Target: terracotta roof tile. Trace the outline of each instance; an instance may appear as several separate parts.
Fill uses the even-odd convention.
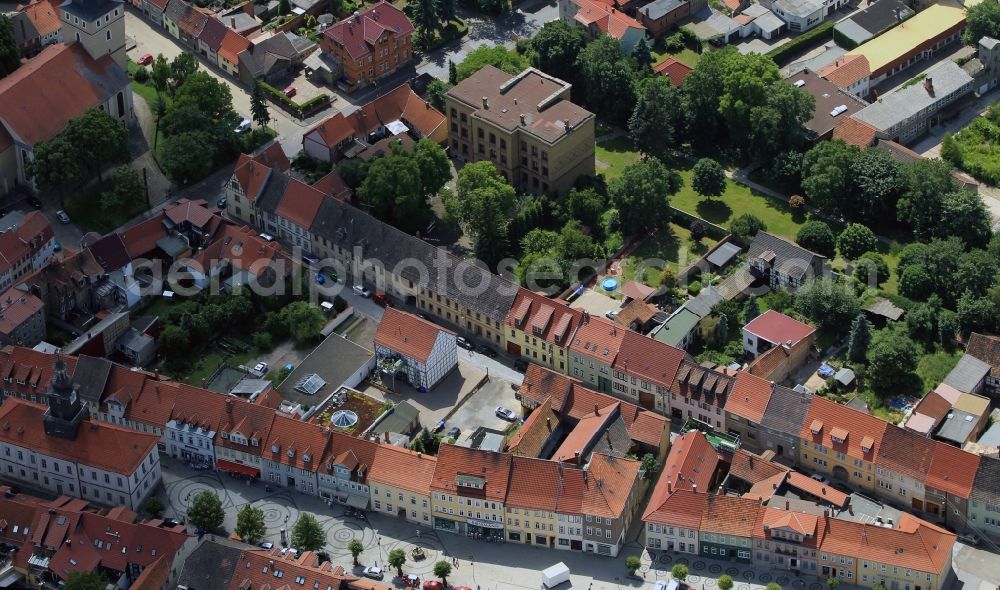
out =
[[[599,30],[618,40],[622,40],[628,30],[639,30],[645,33],[645,27],[633,18],[605,4],[588,0],[571,0],[579,7],[574,19],[585,26],[595,24]]]
[[[515,456],[511,462],[511,472],[509,489],[505,503],[506,508],[515,508],[555,512],[559,506],[559,493],[562,486],[560,479],[565,470],[572,470],[576,468],[565,468],[557,462],[534,458]]]
[[[41,427],[46,408],[42,405],[11,397],[0,408],[0,438],[9,444],[33,449],[48,455],[130,476],[155,448],[159,437],[155,435],[142,433],[97,421],[85,420],[80,427],[75,442],[69,446],[64,439],[49,437]]]
[[[323,192],[293,177],[288,183],[277,207],[275,213],[307,231],[312,225],[319,210],[325,196]]]
[[[18,11],[26,14],[38,32],[40,37],[44,37],[59,30],[61,26],[59,5],[62,3],[58,0],[33,0],[26,5],[18,8]]]
[[[427,362],[440,335],[455,333],[410,313],[400,311],[391,307],[386,309],[377,329],[374,341],[376,346],[382,346],[407,357],[423,363]]]
[[[352,575],[346,574],[342,566],[335,566],[330,562],[320,563],[319,557],[313,552],[304,552],[296,559],[291,552],[282,556],[278,547],[271,550],[248,550],[243,552],[233,573],[228,590],[240,590],[245,588],[282,590],[294,587],[293,583],[304,588],[344,588],[352,590],[389,590],[390,586],[371,580],[362,580]],[[297,579],[303,579],[302,583],[297,583]]]
[[[966,353],[992,366],[991,375],[995,377],[1000,376],[1000,337],[976,333],[972,333],[967,344]]]
[[[817,531],[821,517],[808,513],[798,512],[768,507],[759,511],[754,536],[766,537],[768,532],[772,529],[788,529],[804,537],[809,534],[810,540],[804,544],[815,547]]]
[[[775,345],[787,344],[794,345],[815,332],[815,327],[773,310],[768,310],[745,325],[743,329],[760,337]]]
[[[352,192],[343,180],[339,173],[335,169],[315,182],[312,186],[324,194],[341,201],[346,201],[350,200]]]
[[[828,503],[841,508],[845,507],[849,500],[849,496],[823,483],[796,471],[790,471],[787,479],[788,485],[797,489],[808,493]]]
[[[668,388],[673,384],[678,369],[685,355],[683,350],[669,345],[629,330],[620,335],[617,353],[612,364],[615,369],[640,377],[663,388]],[[603,353],[603,349],[595,352]],[[610,338],[619,337],[615,335]]]
[[[323,34],[335,43],[344,47],[353,59],[358,60],[371,54],[376,43],[386,32],[390,38],[402,38],[412,35],[414,28],[404,13],[393,5],[383,1],[373,5],[356,16],[349,17],[331,26]]]
[[[756,521],[758,514],[763,508],[758,501],[745,498],[708,493],[706,500],[706,506],[701,525],[700,531],[748,538],[753,536]]]
[[[370,470],[369,477],[370,483],[385,485],[410,491],[422,495],[429,496],[437,460],[433,457],[391,445],[381,444],[375,450],[374,461]]]
[[[923,482],[930,468],[936,443],[927,437],[896,426],[889,426],[885,431],[876,461],[878,467],[913,478],[917,481]]]
[[[566,346],[580,323],[583,313],[570,307],[561,301],[548,298],[523,288],[519,288],[512,307],[505,320],[508,325],[516,327],[532,336],[537,337],[559,346]]]
[[[312,472],[318,471],[322,457],[326,451],[329,440],[329,433],[321,426],[301,421],[278,413],[274,417],[261,457],[270,461]]]
[[[657,524],[661,524],[699,530],[705,511],[709,494],[687,490],[675,490],[668,494],[665,480],[661,479],[658,483],[642,516],[642,521]]]
[[[822,67],[817,72],[817,74],[833,83],[842,89],[848,88],[852,85],[870,76],[871,72],[868,59],[861,55],[849,55],[837,59],[832,63]]]
[[[627,459],[618,458],[600,453],[594,453],[586,468],[587,476],[584,480],[585,489],[582,508],[586,514],[616,518],[620,518],[626,510],[628,499],[637,483],[641,462]]]
[[[833,130],[832,139],[843,141],[849,145],[855,145],[862,148],[866,148],[870,146],[875,142],[878,132],[878,130],[864,122],[848,117],[841,121]]]
[[[788,468],[770,461],[743,449],[737,449],[734,453],[730,464],[729,475],[751,484],[759,482],[787,472]]]
[[[237,32],[227,28],[224,36],[218,51],[218,56],[233,64],[238,64],[238,55],[251,47],[251,42]]]
[[[656,65],[653,69],[655,74],[668,77],[674,86],[681,86],[686,78],[694,69],[673,57],[670,57]]]
[[[805,424],[800,433],[800,437],[809,441],[821,444],[838,452],[843,452],[852,457],[874,462],[878,454],[888,423],[878,418],[817,396],[813,401],[806,418]],[[846,441],[842,443],[834,442],[831,437],[831,431],[836,428],[841,428],[849,432]],[[871,443],[867,450],[862,447],[867,443]]]
[[[902,513],[896,528],[888,528],[870,524],[833,518],[825,518],[825,533],[820,544],[821,551],[860,558],[923,572],[941,573],[948,560],[955,542],[955,535],[908,514]]]
[[[935,441],[930,467],[925,482],[925,486],[967,499],[970,495],[980,461],[980,456],[952,446],[943,442]]]
[[[466,496],[478,496],[486,499],[503,502],[507,494],[510,472],[511,455],[445,444],[440,447],[431,490],[462,494]],[[480,490],[467,487],[458,488],[455,481],[460,474],[485,479],[484,489]]]
[[[623,340],[630,331],[617,326],[602,318],[591,316],[588,320],[584,321],[578,329],[574,337],[570,348],[575,352],[594,358],[605,364],[611,365],[617,356]]]
[[[129,256],[133,259],[144,256],[152,252],[156,247],[156,242],[167,235],[166,229],[163,223],[163,218],[159,215],[143,221],[120,232],[120,235]]]
[[[559,418],[552,409],[552,398],[546,398],[540,405],[534,409],[507,444],[507,451],[515,455],[530,457],[538,457],[545,443],[559,424]]]
[[[617,403],[581,418],[565,438],[551,459],[560,462],[579,462],[585,458],[578,455],[600,433],[606,430],[610,420],[617,416]]]
[[[42,311],[44,307],[44,303],[34,295],[12,288],[0,294],[0,335],[9,336],[30,318]]]
[[[722,459],[703,434],[698,431],[691,431],[675,439],[666,460],[660,479],[669,482],[671,490],[688,489],[706,494],[714,483],[716,472]]]
[[[726,411],[742,417],[754,423],[759,424],[767,407],[773,388],[771,381],[755,376],[750,373],[741,371],[737,375],[734,381],[732,390],[727,400],[725,408]]]

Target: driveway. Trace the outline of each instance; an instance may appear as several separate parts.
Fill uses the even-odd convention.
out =
[[[458,367],[433,389],[429,392],[421,393],[402,382],[395,382],[395,392],[387,394],[378,388],[368,387],[363,393],[376,399],[393,402],[406,401],[420,410],[420,424],[432,429],[440,421],[446,419],[483,378],[486,374],[474,366],[459,361]],[[386,386],[393,387],[391,380]]]
[[[462,429],[462,438],[468,437],[479,425],[494,430],[505,431],[512,423],[496,416],[495,412],[496,406],[501,406],[518,411],[520,404],[515,398],[515,392],[510,383],[499,379],[491,379],[455,409],[448,419],[447,429],[456,426]]]

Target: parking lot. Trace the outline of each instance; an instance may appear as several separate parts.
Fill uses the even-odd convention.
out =
[[[456,426],[462,430],[464,437],[469,435],[479,426],[500,431],[506,430],[513,423],[496,415],[495,410],[499,405],[513,410],[519,414],[520,402],[515,399],[515,391],[507,381],[496,379],[491,379],[455,409],[453,414],[447,420],[447,429]]]
[[[415,407],[420,411],[420,424],[432,428],[450,414],[485,376],[485,372],[470,364],[459,362],[458,367],[429,392],[421,393],[402,382],[383,381],[383,385],[395,389],[394,393],[386,393],[376,387],[370,386],[363,393],[372,397],[392,402],[406,401]]]

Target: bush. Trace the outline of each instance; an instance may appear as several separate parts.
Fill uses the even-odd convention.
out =
[[[856,260],[864,253],[876,250],[878,241],[877,238],[870,228],[864,225],[855,223],[847,226],[841,233],[837,240],[837,245],[842,256],[849,260]]]
[[[806,202],[804,197],[800,195],[792,195],[789,200],[789,206],[794,210],[802,209],[805,205]]]
[[[161,499],[155,496],[150,496],[143,504],[143,509],[154,517],[158,517],[165,509],[165,504]]]
[[[791,59],[824,41],[832,38],[832,31],[835,24],[831,19],[822,23],[813,29],[795,38],[791,41],[772,50],[766,54],[780,66],[786,65]]]
[[[688,291],[692,296],[696,296],[702,289],[702,285],[700,281],[693,281],[687,287]]]
[[[145,84],[149,80],[150,76],[149,70],[144,66],[140,66],[136,68],[133,74],[133,80],[141,84]]]
[[[820,221],[810,221],[801,227],[796,236],[796,242],[802,247],[819,254],[828,258],[833,258],[835,254],[836,240],[834,234],[827,223]]]
[[[344,311],[348,307],[348,303],[344,298],[339,295],[336,295],[333,302],[334,309],[338,314]]]
[[[266,332],[255,332],[251,337],[251,344],[259,351],[270,351],[273,347],[273,340],[270,334]]]
[[[742,242],[749,244],[758,231],[766,231],[768,226],[759,218],[754,215],[748,213],[739,216],[730,223],[730,232]]]

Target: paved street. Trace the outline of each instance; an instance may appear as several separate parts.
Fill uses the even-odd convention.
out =
[[[351,539],[360,539],[366,548],[359,560],[364,565],[380,564],[385,567],[388,552],[399,547],[408,552],[415,546],[421,546],[428,556],[424,561],[407,563],[403,570],[430,579],[434,562],[444,558],[458,558],[448,583],[486,589],[525,588],[540,588],[540,571],[560,561],[564,562],[572,572],[571,587],[604,590],[627,588],[647,588],[654,580],[669,580],[671,566],[678,563],[687,565],[690,572],[687,582],[695,590],[715,590],[717,576],[727,572],[736,582],[735,590],[760,590],[770,582],[798,590],[825,590],[827,586],[815,577],[797,577],[787,572],[770,571],[688,555],[660,552],[651,555],[639,545],[637,526],[630,531],[627,544],[616,558],[512,544],[497,545],[417,526],[397,518],[370,515],[365,519],[344,516],[342,506],[329,507],[320,499],[281,488],[266,493],[262,482],[251,484],[219,473],[192,470],[175,460],[165,457],[163,475],[165,490],[166,516],[183,517],[193,497],[203,490],[213,490],[219,494],[227,514],[224,527],[230,531],[235,527],[236,513],[249,502],[264,510],[268,540],[279,546],[282,528],[290,528],[302,512],[312,513],[328,533],[327,551],[333,562],[359,575],[362,568],[353,568],[346,546]],[[630,555],[641,555],[643,562],[639,578],[627,578],[623,560]],[[387,572],[386,582],[391,583],[391,572]],[[844,590],[852,588],[843,583]]]

